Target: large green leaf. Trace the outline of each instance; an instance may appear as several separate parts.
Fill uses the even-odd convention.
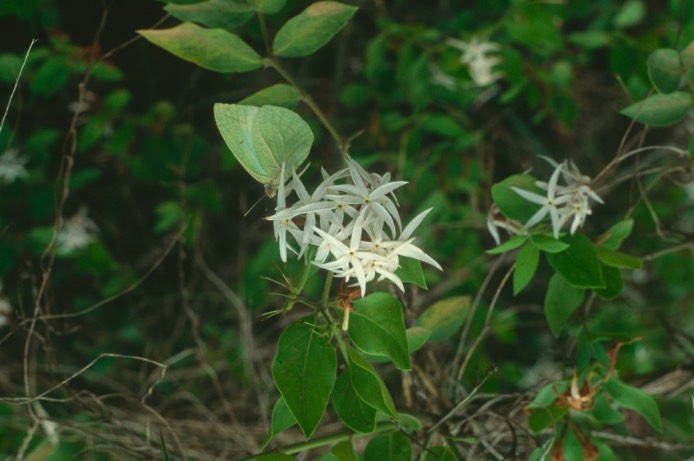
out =
[[[310,324],[315,321],[315,317],[309,317],[289,326],[280,336],[276,353],[271,369],[273,378],[284,400],[307,438],[313,433],[323,416],[336,379],[336,354],[326,337],[318,333]]]
[[[225,142],[236,158],[251,176],[259,182],[265,185],[269,195],[273,195],[279,181],[282,166],[284,163],[286,175],[303,163],[309,154],[314,137],[309,125],[296,113],[288,109],[268,105],[261,107],[233,104],[215,103],[214,108],[215,122]]]
[[[578,288],[571,284],[557,272],[550,280],[545,297],[545,302],[544,306],[546,319],[554,335],[557,337],[566,324],[570,316],[581,303],[584,295],[584,289]]]
[[[494,202],[499,209],[506,217],[519,221],[524,222],[528,221],[541,205],[527,201],[511,188],[514,187],[537,193],[544,196],[547,193],[534,184],[538,181],[532,176],[525,174],[520,174],[514,175],[496,184],[492,188],[492,195]]]
[[[636,412],[642,416],[656,431],[662,432],[662,423],[658,407],[652,396],[637,388],[626,384],[613,376],[605,385],[605,389],[619,404]]]
[[[553,238],[553,236],[546,235],[540,234],[537,234],[530,236],[532,243],[540,250],[549,253],[557,253],[569,248],[569,244]]]
[[[351,382],[353,388],[362,401],[366,403],[370,406],[391,416],[397,418],[395,407],[389,392],[380,377],[376,372],[371,364],[359,354],[356,350],[349,348],[347,358]]]
[[[251,71],[262,67],[262,58],[239,37],[227,31],[220,29],[206,29],[187,21],[177,26],[169,29],[153,30],[138,30],[137,32],[154,44],[184,60],[192,62],[203,68],[224,73]]]
[[[175,4],[169,3],[163,8],[171,15],[182,21],[194,22],[212,28],[218,28],[229,29],[240,26],[248,21],[254,14],[253,9],[245,1],[231,0],[208,0],[202,2],[190,4]]]
[[[348,333],[351,339],[359,349],[369,354],[386,356],[391,359],[396,367],[402,370],[409,370],[411,366],[409,352],[405,332],[405,327],[401,304],[395,297],[383,292],[377,292],[354,302],[354,308],[351,313],[349,329]]]
[[[272,48],[275,55],[286,57],[300,57],[310,55],[328,43],[347,23],[358,8],[332,1],[320,1],[312,4],[302,12],[285,23],[275,36]]]
[[[540,253],[536,246],[529,242],[527,242],[518,253],[516,259],[516,264],[513,276],[513,285],[514,295],[518,294],[530,281],[534,275],[538,266]]]
[[[364,451],[364,461],[410,461],[412,457],[412,450],[410,442],[406,435],[398,431],[394,431],[378,435],[369,441]]]
[[[470,296],[455,296],[438,301],[426,309],[422,313],[416,321],[417,325],[425,328],[431,331],[430,341],[434,342],[443,340],[453,335],[459,330],[468,314],[470,302]]]
[[[403,283],[410,283],[422,288],[426,289],[427,287],[426,281],[423,274],[421,262],[419,260],[412,258],[400,256],[399,261],[400,265],[396,271],[396,275],[401,279]]]
[[[562,237],[562,241],[570,245],[568,249],[558,253],[550,253],[546,254],[549,264],[571,284],[579,288],[600,288],[604,287],[604,281],[602,276],[601,267],[598,260],[595,248],[590,240],[582,234]]]
[[[358,461],[358,458],[353,448],[351,440],[347,440],[340,442],[331,448],[330,453],[336,457],[337,461]]]
[[[294,86],[280,83],[263,89],[239,101],[239,104],[253,106],[257,106],[270,105],[283,107],[289,109],[294,108],[302,98],[301,93]]]
[[[363,401],[357,394],[352,385],[349,371],[346,371],[338,376],[334,389],[332,400],[334,410],[341,421],[349,428],[357,432],[368,433],[373,432],[375,425],[376,409]]]
[[[678,89],[682,73],[679,53],[673,49],[661,48],[654,51],[650,54],[647,61],[648,75],[654,87],[661,93],[670,93]]]
[[[650,96],[645,99],[632,104],[620,111],[620,113],[647,125],[660,126],[665,126],[673,124],[683,119],[688,112],[694,105],[694,98],[690,92],[676,91],[668,94],[655,94]]]
[[[527,241],[528,237],[525,235],[515,235],[500,245],[496,247],[486,251],[486,253],[491,254],[499,254],[511,251],[523,245]]]

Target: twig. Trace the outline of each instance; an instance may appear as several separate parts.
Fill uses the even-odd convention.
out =
[[[1,121],[0,122],[0,133],[1,133],[7,116],[11,105],[12,100],[17,89],[23,70],[28,59],[30,53],[33,46],[38,40],[36,39],[32,39],[26,53],[18,74],[15,80],[14,85],[7,104]]]

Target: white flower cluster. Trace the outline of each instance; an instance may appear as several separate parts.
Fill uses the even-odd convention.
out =
[[[25,165],[28,160],[26,156],[20,156],[18,149],[7,149],[0,157],[0,182],[11,183],[17,179],[26,177],[28,174]]]
[[[498,56],[489,54],[499,50],[500,46],[496,43],[485,40],[478,37],[474,37],[468,42],[452,38],[447,39],[446,43],[450,46],[462,51],[460,61],[467,66],[469,74],[477,86],[486,86],[490,85],[501,78],[502,74],[493,70],[494,66],[500,63],[500,59]]]
[[[323,172],[323,180],[313,193],[309,194],[295,171],[291,172],[291,181],[287,182],[283,164],[278,188],[276,213],[266,219],[273,221],[275,236],[278,242],[282,261],[286,262],[288,250],[301,257],[311,245],[316,247],[313,263],[348,281],[355,279],[364,297],[367,282],[375,279],[379,281],[387,279],[404,291],[403,283],[396,273],[400,256],[412,258],[425,262],[441,270],[440,265],[414,244],[412,234],[431,209],[422,212],[403,229],[393,191],[407,183],[403,181],[391,181],[388,173],[382,176],[366,171],[352,159],[347,159],[348,167],[332,175]],[[293,205],[287,207],[287,199],[293,191],[298,199]],[[286,234],[291,235],[298,249],[290,245]]]
[[[536,225],[549,214],[554,238],[558,240],[560,231],[567,223],[571,222],[570,233],[573,235],[577,229],[583,225],[587,216],[592,214],[591,201],[603,204],[603,200],[591,189],[591,178],[582,174],[573,162],[567,161],[558,164],[553,160],[546,157],[540,157],[551,163],[555,168],[548,182],[537,181],[536,185],[547,192],[545,196],[516,187],[510,188],[527,201],[541,205],[537,212],[521,227],[516,221],[498,219],[490,212],[488,219],[488,228],[498,244],[499,240],[497,228],[503,228],[512,234],[518,234]],[[564,178],[565,186],[558,184],[560,176]]]
[[[82,208],[73,216],[64,222],[62,228],[59,230],[57,238],[57,252],[60,254],[67,254],[75,250],[79,250],[84,248],[94,241],[98,232],[98,228],[92,219],[88,217],[86,208]]]

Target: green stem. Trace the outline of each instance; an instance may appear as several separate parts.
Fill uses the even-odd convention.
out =
[[[305,442],[300,443],[276,450],[275,453],[279,452],[290,455],[303,452],[315,448],[336,444],[340,442],[372,436],[376,434],[396,430],[398,427],[396,423],[382,423],[377,426],[373,432],[360,434],[352,433],[340,433]],[[254,456],[243,461],[251,461],[258,456]],[[267,454],[274,452],[262,453]]]
[[[349,146],[349,141],[344,138],[322,110],[317,104],[309,93],[304,90],[295,80],[291,74],[273,57],[265,59],[266,65],[276,70],[286,81],[300,92],[302,99],[317,117],[329,132],[335,141],[343,159],[347,158]]]

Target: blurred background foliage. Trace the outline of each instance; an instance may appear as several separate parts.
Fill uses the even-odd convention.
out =
[[[292,270],[281,265],[270,225],[262,219],[274,205],[267,199],[244,215],[263,193],[226,150],[214,126],[211,107],[214,101],[236,102],[280,80],[270,71],[226,75],[209,72],[178,59],[136,37],[134,30],[175,24],[158,1],[126,0],[109,1],[3,0],[0,4],[0,89],[7,102],[32,37],[38,39],[28,58],[0,137],[0,152],[13,151],[24,171],[0,184],[0,276],[4,309],[0,339],[0,453],[51,459],[161,459],[160,432],[170,452],[186,451],[189,459],[238,459],[259,449],[275,397],[268,369],[279,331],[301,312],[267,318],[261,315],[282,306],[281,287],[273,282]],[[411,319],[442,296],[481,295],[470,326],[473,339],[485,326],[486,309],[502,276],[482,286],[494,258],[483,252],[494,244],[485,227],[492,183],[534,166],[548,170],[535,156],[573,159],[589,177],[601,170],[621,147],[662,143],[687,147],[692,118],[670,129],[627,132],[630,122],[618,110],[649,93],[646,57],[659,46],[681,49],[694,39],[694,3],[676,0],[417,2],[376,0],[356,3],[361,9],[337,39],[311,57],[286,64],[351,142],[351,154],[370,169],[410,181],[399,197],[405,217],[434,206],[420,245],[446,268],[443,273],[426,272],[430,291],[409,291],[406,318]],[[694,257],[694,190],[686,178],[644,177],[649,201],[643,201],[638,185],[630,180],[600,193],[607,203],[597,208],[583,231],[595,238],[627,214],[634,218],[634,231],[622,248],[631,255],[646,256],[643,269],[626,274],[626,287],[619,299],[588,301],[575,319],[576,333],[553,338],[544,319],[542,303],[550,272],[541,272],[517,298],[506,287],[501,293],[487,336],[471,359],[462,383],[471,389],[493,364],[499,370],[488,379],[482,391],[508,397],[489,424],[523,418],[520,409],[544,384],[568,375],[581,359],[580,352],[601,340],[640,339],[621,348],[617,366],[623,379],[644,386],[675,371],[694,373]],[[668,447],[623,442],[656,436],[631,414],[613,430],[624,438],[612,446],[620,459],[690,459],[694,447],[673,449],[679,441],[694,439],[690,376],[679,385],[657,394],[666,429],[657,438]],[[452,378],[442,373],[458,346],[454,338],[424,347],[413,359],[420,371],[406,387],[400,375],[383,370],[399,404],[422,417],[444,413],[453,405],[444,391]],[[477,36],[498,43],[500,78],[488,85],[477,86],[450,39],[470,41]],[[336,147],[307,109],[296,107],[318,136],[309,161],[334,172],[339,163]],[[268,22],[273,30],[310,2],[293,0]],[[57,425],[61,442],[58,450],[46,448],[50,437],[41,410]],[[259,49],[263,44],[257,24],[243,28],[243,37]],[[48,246],[58,228],[55,265],[47,272]],[[13,400],[50,391],[40,405]],[[396,391],[407,387],[439,389],[441,393]],[[298,440],[291,430],[277,439],[280,444]],[[69,238],[70,224],[82,224],[82,234]],[[63,225],[56,221],[56,209],[62,209]],[[35,318],[38,292],[41,317]],[[667,250],[687,242],[679,252]]]

